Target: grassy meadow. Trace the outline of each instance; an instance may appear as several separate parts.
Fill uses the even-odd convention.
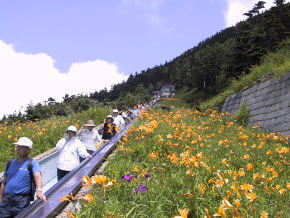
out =
[[[83,178],[83,185],[87,187],[94,186],[92,194],[83,195],[82,210],[75,214],[68,212],[69,216],[84,217],[212,217],[216,216],[227,217],[287,217],[289,213],[289,166],[289,145],[286,138],[277,134],[263,132],[257,127],[247,128],[237,125],[235,117],[228,114],[221,114],[213,110],[208,110],[203,113],[191,109],[176,107],[169,112],[155,109],[143,114],[141,120],[137,122],[125,137],[119,143],[118,151],[105,170],[104,175]],[[178,105],[178,99],[168,99],[167,104],[174,102]],[[63,200],[73,200],[68,197],[64,197]]]
[[[63,137],[64,133],[68,126],[73,125],[79,128],[90,119],[94,120],[97,125],[103,122],[104,118],[109,112],[109,108],[101,107],[95,107],[81,113],[73,114],[67,117],[56,117],[45,120],[35,122],[19,123],[15,123],[11,125],[0,125],[0,152],[1,150],[0,159],[0,172],[5,170],[6,162],[10,159],[15,157],[15,147],[13,143],[17,141],[21,137],[25,136],[31,139],[34,143],[31,155],[33,157],[46,151],[54,147],[59,139]]]

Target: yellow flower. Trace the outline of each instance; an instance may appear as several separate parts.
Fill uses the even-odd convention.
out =
[[[186,208],[182,210],[178,209],[178,211],[180,215],[181,216],[175,216],[175,218],[187,218],[188,217],[189,209]]]
[[[249,155],[247,154],[248,155],[244,155],[242,159],[249,159]]]
[[[66,195],[68,196],[61,197],[60,200],[63,201],[73,201],[77,199],[75,197],[71,195]]]
[[[284,194],[286,191],[286,189],[284,188],[280,190],[279,191],[280,195]]]
[[[111,181],[109,182],[105,185],[103,186],[106,188],[111,187],[115,184]]]
[[[102,184],[106,181],[107,181],[107,177],[103,175],[97,175],[99,176],[94,176],[91,178],[92,184],[97,184],[95,183]]]
[[[253,168],[253,164],[251,163],[250,162],[247,166],[248,171],[251,171]]]
[[[157,159],[159,154],[157,153],[159,152],[154,152],[150,154],[149,153],[149,157],[154,158],[152,159]]]
[[[261,213],[261,218],[268,218],[268,213],[264,211]]]
[[[140,166],[136,166],[132,171],[137,172],[139,172]]]
[[[254,201],[257,197],[255,194],[255,192],[254,194],[253,192],[246,195],[246,196],[249,200],[250,198],[250,202]]]
[[[234,202],[237,207],[240,207],[241,205],[239,198],[238,200],[237,198]]]
[[[75,218],[77,217],[70,212],[71,211],[66,211],[66,214],[71,217],[74,218]]]
[[[219,207],[218,211],[219,212],[213,215],[215,217],[216,216],[220,216],[218,217],[223,216],[227,216],[223,207]]]
[[[91,194],[87,194],[81,197],[86,201],[91,202],[94,200],[92,195]]]
[[[241,184],[241,189],[246,191],[250,191],[255,187],[253,185],[247,184],[243,184],[242,186]]]

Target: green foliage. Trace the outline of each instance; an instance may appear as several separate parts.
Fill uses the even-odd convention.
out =
[[[92,100],[92,99],[86,96],[81,95],[77,96],[73,95],[72,96],[66,95],[64,98],[63,102],[56,102],[53,98],[49,98],[44,104],[38,102],[36,105],[30,104],[25,108],[25,114],[20,113],[9,115],[8,117],[4,116],[1,122],[11,124],[17,121],[23,122],[30,121],[46,119],[53,116],[67,116],[72,113],[78,113],[87,110],[92,107],[96,105]]]
[[[131,107],[141,102],[146,102],[150,100],[151,98],[151,92],[152,92],[154,88],[153,89],[152,83],[147,89],[142,85],[144,84],[138,84],[135,91],[133,94],[129,92],[128,92],[123,96],[122,96],[118,99],[116,103],[117,107],[126,108]]]
[[[243,125],[241,126],[246,126],[248,122],[248,120],[250,116],[250,110],[248,108],[248,103],[246,102],[242,102],[244,103],[241,103],[239,111],[237,113],[236,119],[238,124]]]
[[[278,135],[265,134],[261,130],[241,127],[234,122],[230,122],[231,117],[221,115],[214,111],[203,113],[186,109],[177,109],[170,112],[154,110],[138,122],[119,146],[119,150],[109,162],[103,174],[111,180],[116,181],[112,187],[105,187],[98,184],[93,186],[93,201],[89,203],[83,202],[82,209],[76,217],[171,217],[180,215],[177,210],[189,209],[188,217],[202,217],[223,216],[234,217],[238,214],[242,217],[260,217],[263,211],[267,212],[270,217],[287,217],[288,210],[286,202],[289,198],[289,192],[287,188],[287,178],[289,173],[287,147],[286,138]],[[136,188],[141,184],[147,185],[147,192],[136,193]],[[129,182],[121,178],[125,175],[134,175],[137,177]],[[219,208],[224,209],[226,215],[220,213]],[[251,199],[249,193],[257,198]],[[229,202],[226,206],[225,201]]]
[[[204,110],[208,108],[217,107],[222,107],[223,103],[226,99],[226,98],[235,93],[255,85],[261,82],[278,77],[284,75],[289,72],[290,68],[290,39],[286,39],[288,40],[283,41],[279,47],[280,48],[277,52],[272,52],[268,54],[262,58],[261,64],[252,67],[249,74],[243,74],[237,79],[233,79],[228,87],[217,95],[213,97],[209,100],[201,103],[200,108]]]
[[[263,13],[258,12],[264,5],[263,1],[258,2],[253,9],[251,18],[237,24],[236,26],[225,29],[199,43],[196,47],[190,49],[171,61],[159,66],[154,67],[129,76],[128,80],[116,85],[111,90],[106,93],[102,92],[97,92],[93,94],[98,100],[102,99],[104,95],[112,101],[120,98],[120,96],[125,96],[128,91],[135,96],[136,87],[140,84],[147,88],[151,84],[155,89],[162,83],[171,83],[175,84],[179,87],[188,87],[189,90],[194,90],[192,93],[187,95],[185,100],[193,105],[197,105],[201,102],[213,97],[226,89],[232,80],[238,80],[243,72],[248,73],[251,71],[251,67],[260,64],[264,55],[275,51],[279,48],[279,43],[289,37],[290,21],[290,3],[284,4],[280,0],[276,2],[277,7],[273,7],[269,10]]]

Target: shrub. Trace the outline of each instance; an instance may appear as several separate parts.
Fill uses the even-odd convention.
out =
[[[248,120],[250,116],[250,110],[248,108],[248,104],[246,101],[244,102],[240,105],[240,108],[237,114],[236,120],[238,124],[243,125],[241,126],[246,126],[248,122]]]

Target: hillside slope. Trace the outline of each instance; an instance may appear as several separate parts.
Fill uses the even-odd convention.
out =
[[[191,92],[187,100],[195,105],[219,93],[228,86],[233,78],[237,78],[243,73],[249,73],[251,67],[260,63],[261,59],[264,55],[279,49],[279,44],[290,36],[289,30],[290,28],[290,5],[289,3],[279,7],[274,7],[267,11],[239,23],[236,26],[225,29],[200,43],[195,47],[185,52],[181,55],[173,60],[162,65],[147,69],[138,74],[130,75],[127,81],[113,86],[111,91],[104,90],[91,94],[91,97],[101,101],[105,100],[109,101],[116,100],[130,92],[134,93],[139,85],[146,87],[148,92],[164,83],[168,82],[176,84],[178,88],[187,87]]]
[[[287,217],[288,212],[287,203],[289,196],[289,169],[287,161],[289,157],[289,145],[286,138],[279,135],[264,133],[257,128],[245,128],[237,124],[234,117],[211,110],[204,113],[184,108],[176,108],[170,112],[159,110],[154,110],[143,115],[142,119],[130,131],[127,137],[120,142],[118,151],[105,170],[104,175],[83,179],[84,184],[88,187],[93,186],[93,194],[84,196],[83,199],[88,202],[83,204],[83,208],[77,217],[100,217],[105,216],[116,217],[171,217],[179,215],[185,217],[210,217],[214,216],[257,217]],[[179,99],[169,99],[169,105]]]

